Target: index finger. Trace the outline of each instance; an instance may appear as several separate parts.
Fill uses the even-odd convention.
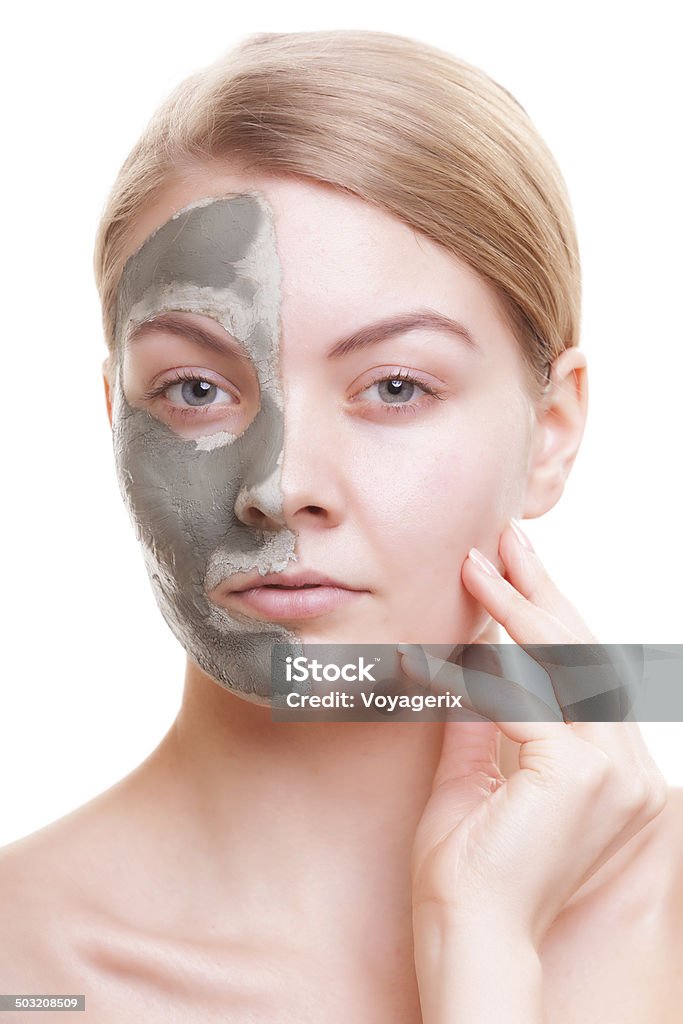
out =
[[[563,718],[559,705],[550,706],[538,695],[507,675],[495,645],[472,645],[444,660],[434,654],[433,645],[422,647],[418,645],[399,645],[403,670],[408,676],[428,685],[429,692],[460,695],[462,702],[458,709],[464,707],[492,722],[504,719],[523,721],[539,721],[562,722]]]

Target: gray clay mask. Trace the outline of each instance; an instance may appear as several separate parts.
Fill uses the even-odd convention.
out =
[[[294,560],[295,533],[285,528],[261,530],[240,520],[235,510],[248,501],[276,521],[281,521],[280,469],[283,447],[283,400],[279,370],[280,269],[272,213],[261,196],[252,193],[199,201],[180,211],[146,240],[126,263],[118,289],[116,312],[117,371],[113,399],[114,450],[120,486],[143,549],[146,567],[162,614],[185,650],[204,671],[224,687],[262,705],[271,703],[271,644],[291,641],[293,657],[300,652],[297,636],[279,625],[232,613],[213,604],[206,594],[234,573],[255,571],[262,575],[283,570]],[[260,393],[258,410],[240,434],[214,432],[200,439],[186,439],[149,412],[128,403],[122,377],[123,349],[131,329],[171,309],[210,316],[243,346],[257,374]]]

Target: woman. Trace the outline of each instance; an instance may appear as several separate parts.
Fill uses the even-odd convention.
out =
[[[104,379],[118,474],[162,612],[188,653],[183,703],[170,731],[140,767],[92,802],[2,851],[2,887],[7,913],[0,973],[5,992],[83,992],[91,1020],[466,1021],[678,1021],[681,1003],[681,796],[665,785],[633,722],[567,724],[563,721],[274,722],[269,656],[275,643],[468,644],[502,640],[501,625],[516,644],[591,644],[590,629],[548,576],[517,522],[542,515],[558,501],[580,444],[587,408],[586,361],[578,348],[579,264],[569,204],[555,163],[519,105],[484,74],[424,45],[382,33],[342,32],[260,36],[177,90],[146,130],[121,170],[100,227],[95,262],[109,350]],[[404,672],[419,685],[420,663],[397,651]]]

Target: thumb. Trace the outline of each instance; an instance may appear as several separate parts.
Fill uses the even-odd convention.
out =
[[[487,721],[466,722],[447,720],[444,724],[441,754],[434,776],[431,793],[415,834],[411,863],[414,889],[418,890],[426,884],[429,890],[429,871],[424,881],[425,867],[444,839],[481,806],[504,779],[498,766],[498,750],[500,731],[495,724]]]
[[[441,753],[432,784],[432,793],[446,784],[481,781],[482,773],[498,780],[501,776],[499,765],[500,731],[495,723],[483,720],[479,721],[459,721],[447,720],[444,725]]]
[[[479,716],[473,711],[467,711],[463,717],[445,722],[441,754],[433,781],[432,792],[447,782],[466,779],[481,780],[483,774],[497,780],[502,778],[499,767],[501,730],[490,719]],[[477,673],[490,673],[496,680],[504,676],[500,659],[495,646],[470,646],[460,653],[458,659],[464,671],[466,680],[472,680],[477,677]]]

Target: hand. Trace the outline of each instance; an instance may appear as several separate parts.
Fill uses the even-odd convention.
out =
[[[649,754],[635,722],[567,722],[546,712],[538,721],[501,721],[500,711],[513,687],[494,669],[479,705],[462,703],[491,721],[445,721],[442,751],[431,793],[415,835],[412,864],[414,912],[435,909],[450,920],[487,920],[524,937],[537,949],[550,924],[577,889],[607,860],[664,808],[668,785]],[[524,546],[510,526],[500,537],[499,553],[508,576],[489,575],[469,556],[462,567],[462,579],[468,590],[517,643],[534,656],[533,644],[596,644],[589,628],[548,576],[536,552]],[[519,770],[505,780],[498,766],[500,731],[519,744]],[[463,694],[466,675],[459,665],[441,661],[437,688]],[[424,681],[424,662],[402,655],[404,671],[413,679]],[[555,688],[559,706],[564,709],[562,695]],[[482,649],[490,659],[493,648]],[[523,690],[523,700],[534,700]]]

